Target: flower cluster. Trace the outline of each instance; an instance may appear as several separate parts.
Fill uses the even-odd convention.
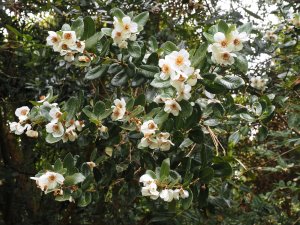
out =
[[[189,193],[188,191],[181,188],[180,189],[176,188],[175,190],[171,189],[163,188],[160,192],[156,189],[158,189],[157,180],[153,179],[149,174],[145,174],[140,177],[140,178],[139,182],[143,183],[143,186],[141,191],[143,196],[148,196],[152,199],[155,200],[159,198],[159,197],[165,201],[170,203],[173,199],[175,200],[179,200],[180,198],[184,199],[189,197]]]
[[[126,112],[126,103],[124,99],[122,98],[120,99],[115,99],[114,102],[114,106],[112,106],[113,110],[111,117],[113,121],[120,120],[122,120]]]
[[[151,149],[159,149],[162,151],[166,151],[170,150],[171,146],[171,145],[175,145],[169,140],[170,134],[167,132],[155,132],[159,129],[158,128],[157,124],[152,120],[148,120],[150,121],[145,121],[142,125],[140,129],[144,136],[141,140],[140,145],[139,143],[139,148],[144,148],[148,147]]]
[[[61,56],[64,56],[64,60],[68,62],[71,62],[75,60],[75,56],[73,56],[77,53],[83,53],[85,48],[85,42],[77,39],[75,31],[64,31],[60,32],[48,31],[49,36],[47,38],[47,45],[52,46],[55,52],[59,52]],[[79,61],[82,61],[87,62],[91,60],[86,56],[79,56]]]
[[[138,34],[138,24],[130,20],[132,19],[128,16],[124,16],[122,19],[116,18],[118,17],[114,17],[114,28],[112,32],[112,37],[114,41],[114,43],[118,45],[119,48],[127,48],[128,44],[128,40],[133,41],[137,40],[136,39],[136,35]]]
[[[65,179],[61,174],[49,171],[47,171],[47,172],[38,177],[29,177],[34,180],[35,180],[38,187],[39,188],[46,193],[51,192],[49,191],[54,191],[60,188],[60,187],[63,183]]]
[[[66,121],[63,116],[63,111],[62,113],[57,103],[50,103],[44,99],[38,102],[42,104],[40,106],[36,106],[31,110],[26,105],[16,109],[15,114],[19,119],[19,122],[10,122],[10,131],[18,135],[22,135],[27,128],[26,135],[30,137],[38,137],[38,131],[32,130],[32,126],[39,124],[43,124],[44,122],[48,122],[45,127],[47,133],[51,134],[55,138],[61,138],[64,142],[71,141],[75,141],[78,136],[75,130],[82,131],[82,128],[86,125],[84,125],[83,121],[75,120]],[[30,113],[32,115],[30,118]]]
[[[251,84],[250,82],[251,87],[255,88],[256,89],[264,91],[266,88],[266,84],[268,80],[269,79],[263,78],[260,76],[253,76],[255,77],[251,77],[250,80]]]
[[[168,55],[166,55],[164,59],[159,59],[159,66],[161,69],[160,78],[163,80],[169,80],[172,87],[176,88],[176,98],[164,97],[159,95],[153,100],[158,103],[165,103],[164,111],[168,113],[172,113],[174,116],[178,116],[180,110],[181,112],[181,106],[177,103],[183,99],[186,100],[190,99],[192,86],[196,85],[197,80],[201,78],[200,74],[200,70],[196,69],[196,70],[191,66],[191,62],[189,59],[189,54],[184,48],[179,51],[174,51]]]
[[[211,59],[214,63],[219,64],[224,66],[233,64],[235,60],[234,59],[237,55],[234,53],[243,49],[243,42],[247,41],[248,39],[247,34],[248,33],[244,32],[239,33],[237,30],[232,30],[229,34],[225,35],[224,33],[220,32],[215,33],[213,39],[214,37],[214,43],[209,45],[208,48],[208,52],[212,53]]]
[[[264,39],[268,41],[275,42],[277,41],[278,37],[274,32],[275,31],[266,31],[265,36],[264,34]]]

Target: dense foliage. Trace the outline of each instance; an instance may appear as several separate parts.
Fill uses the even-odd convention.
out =
[[[300,220],[299,186],[300,136],[299,76],[300,70],[300,23],[299,4],[295,2],[276,2],[254,1],[258,12],[254,12],[242,1],[231,1],[228,9],[223,8],[222,1],[48,1],[28,1],[6,1],[0,4],[1,23],[0,86],[0,223],[7,224],[298,224]]]

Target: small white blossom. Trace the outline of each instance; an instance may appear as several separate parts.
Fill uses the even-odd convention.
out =
[[[174,74],[175,72],[170,61],[171,61],[169,57],[164,58],[166,59],[160,59],[159,62],[159,67],[161,68],[161,72],[160,77],[162,80],[166,80],[170,78],[170,76]]]
[[[232,49],[234,50],[232,51],[238,51],[242,50],[243,46],[243,42],[248,41],[248,37],[246,32],[242,32],[240,33],[236,30],[235,30],[230,33],[230,41],[231,41],[233,45]]]
[[[165,103],[164,111],[168,113],[172,113],[174,116],[178,116],[179,112],[180,110],[181,112],[181,106],[175,101],[177,100],[169,99],[171,100],[166,100]]]
[[[187,84],[186,85],[185,84],[181,90],[178,90],[177,97],[176,99],[179,101],[183,100],[181,99],[187,100],[191,98],[191,86]]]
[[[68,141],[74,142],[77,138],[78,137],[77,133],[71,128],[73,127],[66,129],[66,131],[63,135],[62,139],[64,143]]]
[[[164,201],[168,202],[171,202],[173,199],[173,190],[169,189],[165,189],[163,190],[162,190],[160,194],[160,199],[161,197]]]
[[[142,124],[141,129],[140,129],[142,133],[146,136],[148,135],[155,134],[155,131],[158,130],[158,126],[157,125],[153,120],[148,120],[150,121],[146,121]]]
[[[17,135],[19,135],[23,134],[26,129],[29,130],[31,129],[31,125],[29,124],[25,124],[24,127],[21,123],[13,122],[9,122],[10,130],[13,133]]]
[[[64,135],[64,128],[61,122],[55,123],[51,122],[46,125],[46,130],[47,132],[52,134],[54,138],[55,137],[60,137]]]
[[[61,113],[60,108],[56,107],[53,107],[49,112],[49,116],[53,119],[50,121],[54,123],[58,122],[58,121],[62,115],[62,111]]]
[[[237,55],[225,49],[222,49],[215,46],[212,46],[211,51],[212,49],[212,56],[211,58],[213,62],[224,66],[229,65],[231,65],[235,62],[234,58]]]
[[[160,194],[157,190],[157,186],[155,182],[151,182],[150,184],[144,187],[143,186],[141,191],[143,196],[149,196],[151,199],[156,200],[160,195]]]
[[[154,180],[149,174],[145,174],[141,176],[139,180],[140,183],[143,183],[144,186],[148,186],[149,185],[153,182],[154,182]]]
[[[259,90],[263,90],[262,91],[266,89],[266,84],[268,80],[269,79],[261,78],[261,76],[257,76],[255,77],[251,77],[250,82],[251,82],[250,85],[254,88]]]
[[[30,111],[29,107],[25,106],[21,106],[23,107],[18,108],[15,110],[15,114],[19,119],[20,122],[27,120],[29,111]]]
[[[178,51],[174,51],[167,56],[169,57],[171,64],[172,62],[172,67],[176,70],[181,70],[185,68],[185,67],[189,67],[191,64],[190,60],[189,59],[189,54],[185,49],[181,49],[178,53]]]
[[[26,134],[28,137],[37,138],[38,136],[38,132],[33,130],[28,130],[27,129]]]
[[[156,138],[155,140],[155,138],[151,136],[147,136],[142,138],[140,143],[139,146],[140,147],[145,148],[149,147],[151,149],[157,149],[159,148],[159,144],[157,140]]]
[[[76,41],[76,35],[75,31],[63,31],[62,38],[62,43],[68,45],[68,46],[72,46],[75,45]]]
[[[162,132],[157,135],[157,137],[158,145],[160,150],[162,151],[166,151],[170,150],[172,144],[173,145],[175,144],[173,143],[169,140],[168,140],[170,136],[171,135],[167,132]]]
[[[29,177],[34,180],[35,180],[37,185],[42,191],[47,192],[48,190],[52,190],[58,187],[58,185],[62,185],[65,179],[64,179],[63,175],[62,175],[58,173],[47,171],[47,172],[39,177]]]

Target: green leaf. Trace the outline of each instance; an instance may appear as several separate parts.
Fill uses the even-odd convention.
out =
[[[216,83],[221,85],[226,88],[231,90],[232,89],[236,89],[244,85],[245,83],[243,79],[241,77],[233,75],[227,75],[223,77],[221,76],[215,77],[217,78],[213,81]]]
[[[82,109],[83,113],[91,120],[95,120],[94,121],[98,120],[97,116],[92,112],[87,108],[89,107],[86,107]]]
[[[82,194],[78,202],[78,206],[81,207],[85,207],[91,203],[92,197],[90,192],[86,192],[82,193]]]
[[[94,48],[99,40],[105,35],[101,32],[98,32],[96,33],[90,37],[85,41],[85,49],[90,50]]]
[[[227,34],[227,32],[229,28],[227,24],[222,19],[218,24],[218,31],[223,33],[226,34]]]
[[[186,209],[190,208],[191,205],[193,201],[193,193],[190,189],[186,189],[189,193],[189,197],[184,199],[182,199],[182,205],[185,210],[188,210]]]
[[[51,134],[47,134],[46,138],[46,142],[52,144],[57,142],[61,140],[63,138],[61,137],[53,137],[53,135]]]
[[[250,115],[246,113],[245,113],[238,114],[241,116],[239,117],[249,122],[254,122],[257,120]]]
[[[60,172],[63,168],[63,164],[61,160],[62,159],[57,159],[54,164],[54,171],[56,172]]]
[[[84,30],[84,23],[82,18],[80,17],[78,17],[72,24],[71,26],[71,30],[75,31],[76,35],[76,36],[79,40],[80,38],[83,34]]]
[[[160,172],[160,180],[162,181],[166,180],[169,176],[170,172],[170,159],[168,158],[164,160],[163,161],[161,165]]]
[[[233,145],[237,144],[240,139],[240,133],[241,132],[237,131],[233,133],[229,136],[228,140],[229,144],[233,144]]]
[[[95,26],[94,20],[90,17],[86,17],[83,19],[84,25],[84,31],[82,36],[82,40],[85,40],[94,35],[96,31]]]
[[[134,58],[139,58],[141,55],[141,48],[137,42],[135,41],[131,41],[133,42],[129,42],[128,47],[128,51],[130,55]]]
[[[68,153],[65,157],[63,161],[63,167],[66,168],[67,168],[68,172],[72,170],[73,170],[73,169],[75,165],[75,161],[71,153]]]
[[[165,122],[168,118],[169,114],[165,112],[163,111],[165,110],[161,110],[154,118],[154,122],[157,124],[161,124]]]
[[[204,43],[199,46],[199,47],[195,52],[191,59],[191,63],[193,67],[198,68],[201,64],[205,58],[206,57],[207,47],[208,47],[207,43]]]
[[[169,54],[174,51],[178,51],[178,49],[176,45],[172,42],[170,41],[168,41],[164,43],[161,45],[162,50],[163,49],[165,53],[165,54]]]
[[[241,34],[241,32],[247,32],[245,33],[250,34],[252,30],[252,25],[253,27],[252,23],[246,23],[244,24],[238,28],[238,30]]]
[[[145,106],[146,102],[146,98],[144,94],[142,94],[138,96],[134,101],[134,106],[139,106],[137,105]]]
[[[61,27],[61,31],[71,31],[71,26],[68,24],[63,24],[62,29]]]
[[[75,97],[71,97],[65,104],[65,109],[67,113],[67,115],[66,120],[69,121],[74,118],[75,115],[78,108],[78,99]]]
[[[226,177],[231,176],[232,172],[232,168],[228,162],[221,162],[217,163],[212,165],[212,166],[214,170],[215,174],[215,176],[220,177]]]
[[[201,184],[202,183],[208,184],[214,177],[214,170],[210,167],[204,167],[206,168],[202,168],[199,172],[199,176]]]
[[[207,119],[209,120],[205,120],[203,123],[204,125],[214,127],[212,126],[216,126],[220,124],[220,121],[217,119]]]
[[[171,85],[169,80],[165,80],[165,81],[158,78],[156,78],[149,84],[152,86],[156,88],[163,88],[170,87]]]
[[[133,18],[133,22],[135,22],[141,27],[143,27],[147,22],[149,18],[149,12],[143,12],[139,14]]]
[[[105,112],[105,106],[104,102],[100,101],[99,101],[95,104],[94,109],[94,114],[98,117]]]
[[[129,79],[128,75],[121,71],[112,78],[111,83],[112,85],[117,87],[121,86],[125,86],[123,85],[127,84],[128,79]]]
[[[151,170],[146,170],[146,174],[150,175],[153,179],[157,179],[156,174]]]
[[[235,57],[235,64],[238,70],[239,69],[242,73],[246,74],[244,73],[247,73],[248,69],[248,62],[246,58],[242,55],[241,54],[237,54],[237,57]]]
[[[113,29],[111,28],[102,28],[101,31],[104,35],[111,36],[112,32]]]
[[[253,12],[243,7],[243,8],[245,11],[246,12],[251,16],[255,18],[263,21],[264,19],[261,18],[257,13],[253,13]]]
[[[204,32],[203,34],[207,41],[211,43],[212,43],[216,42],[214,40],[214,36],[211,34]]]
[[[140,73],[142,75],[147,78],[153,78],[155,75],[156,74],[160,72],[160,71],[159,67],[151,65],[141,65],[139,69],[138,67],[138,73]]]
[[[179,116],[183,118],[189,118],[187,117],[191,116],[192,112],[193,112],[193,108],[189,101],[185,100],[183,100],[179,102],[180,106],[181,106],[181,110]]]
[[[192,141],[196,143],[201,144],[204,142],[204,134],[201,128],[200,127],[196,127],[191,130],[190,131],[188,135],[188,136]]]
[[[126,16],[122,10],[118,8],[115,8],[111,9],[110,13],[114,16],[118,18],[120,20],[124,17]]]
[[[91,80],[99,78],[103,76],[107,71],[109,67],[109,65],[107,64],[103,64],[98,66],[97,66],[94,68],[88,71],[85,76],[85,79]]]
[[[155,37],[153,36],[151,36],[148,42],[149,46],[151,51],[153,52],[157,51],[158,47],[158,43]]]
[[[76,173],[72,175],[66,177],[64,183],[65,186],[70,186],[75,185],[84,181],[85,180],[85,176],[81,173]]]

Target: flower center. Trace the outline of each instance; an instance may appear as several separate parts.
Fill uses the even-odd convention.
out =
[[[151,124],[148,124],[148,128],[151,129],[155,129],[155,125],[153,123],[149,123]]]
[[[228,53],[223,53],[223,54],[222,58],[226,61],[229,60],[230,56],[230,54]]]
[[[70,40],[72,38],[72,34],[70,33],[65,33],[64,36],[65,39]]]
[[[68,45],[67,44],[63,44],[62,47],[63,50],[67,50],[68,49]]]
[[[181,82],[185,81],[185,78],[181,73],[178,79],[178,81],[182,81]]]
[[[56,123],[54,126],[53,124],[53,130],[55,131],[59,131],[59,127]]]
[[[174,102],[172,105],[171,103],[171,108],[174,110],[178,109],[177,108],[177,106]]]
[[[122,35],[122,33],[120,32],[116,32],[116,36],[121,37]]]
[[[118,110],[114,112],[114,114],[117,118],[120,114],[120,113]]]
[[[25,116],[26,114],[27,116],[27,110],[25,109],[21,111],[21,115]]]
[[[38,97],[40,98],[38,99],[43,100],[47,97],[43,95],[43,96]]]
[[[233,43],[235,44],[233,45],[239,45],[240,44],[240,40],[238,39],[234,39]]]
[[[164,64],[162,68],[162,72],[166,74],[168,74],[170,71],[170,69],[168,65]]]
[[[81,46],[83,45],[79,42],[76,42],[76,46],[79,48],[83,47]]]
[[[58,38],[54,36],[54,37],[51,38],[52,42],[54,43],[58,42]]]
[[[55,175],[51,175],[48,177],[48,181],[51,182],[55,181],[56,177]]]
[[[129,24],[125,24],[124,28],[125,30],[129,30],[130,27]]]
[[[176,62],[175,62],[177,66],[178,66],[182,65],[184,61],[184,57],[180,55],[176,58]]]
[[[228,44],[226,40],[222,40],[224,41],[220,41],[222,42],[220,43],[223,48],[227,47]]]
[[[56,112],[55,116],[56,118],[60,118],[62,114],[61,112]]]

